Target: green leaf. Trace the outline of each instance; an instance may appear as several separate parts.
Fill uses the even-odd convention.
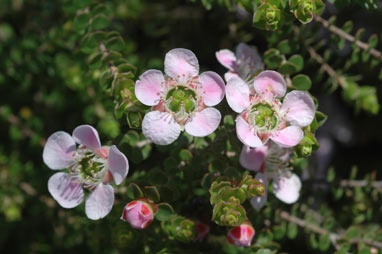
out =
[[[272,254],[273,252],[271,250],[267,249],[261,249],[257,251],[256,254]]]
[[[296,237],[298,233],[298,226],[294,223],[290,222],[289,224],[288,222],[288,227],[287,234],[288,238],[292,239],[296,238]]]
[[[295,89],[302,90],[309,90],[311,87],[312,82],[308,76],[303,74],[299,74],[299,75],[294,76],[292,80],[292,84],[297,88]]]
[[[369,47],[370,48],[375,48],[377,46],[378,42],[378,36],[376,34],[372,34],[374,35],[371,35],[368,41]]]
[[[322,251],[327,251],[329,248],[331,244],[330,239],[328,234],[324,234],[326,235],[320,235],[319,240],[319,249]]]
[[[264,54],[264,62],[269,69],[277,69],[280,65],[283,60],[283,58],[280,54],[280,51],[277,49],[272,48],[272,49],[267,50]]]
[[[158,204],[158,210],[155,216],[156,219],[160,221],[168,221],[174,213],[174,211],[171,205],[167,203],[160,203],[162,204]]]
[[[296,68],[297,68],[297,72],[299,72],[303,69],[304,65],[304,58],[300,55],[292,55],[294,56],[290,57],[288,61],[294,64],[295,64]]]
[[[192,154],[189,150],[185,149],[182,149],[179,153],[179,158],[183,161],[187,161],[191,159],[192,158]]]
[[[330,167],[328,171],[327,177],[327,181],[331,183],[332,182],[335,180],[336,173],[334,167]]]
[[[318,242],[315,234],[314,233],[310,233],[309,237],[309,241],[310,245],[313,249],[316,249],[318,246]]]
[[[105,46],[108,50],[119,51],[123,51],[124,47],[125,47],[125,43],[121,36],[117,36],[109,39],[109,40],[105,42]]]
[[[90,15],[87,13],[82,13],[78,15],[77,15],[74,20],[74,28],[77,32],[81,32],[87,28],[89,24],[90,19]]]
[[[109,19],[103,14],[97,14],[93,19],[91,25],[91,29],[94,30],[101,30],[107,28],[109,25]]]
[[[127,115],[127,122],[130,128],[139,128],[141,125],[142,121],[142,117],[140,113],[138,112],[128,112]]]
[[[315,116],[316,119],[318,124],[318,127],[322,126],[326,121],[327,120],[327,116],[323,113],[319,111],[316,111]]]
[[[292,50],[292,46],[290,44],[289,40],[285,39],[287,40],[283,40],[279,42],[278,47],[278,48],[282,54],[290,54]]]
[[[89,33],[82,39],[81,44],[81,51],[83,51],[85,53],[92,53],[96,48],[97,50],[99,45],[95,37],[92,33]]]
[[[135,200],[139,198],[143,198],[144,197],[143,193],[141,189],[138,185],[134,183],[130,183],[128,187],[127,188],[127,195],[130,199]]]
[[[160,201],[160,195],[158,190],[156,186],[145,186],[143,190],[144,196],[145,197],[151,200],[156,203]]]
[[[279,72],[285,75],[289,74],[293,74],[293,73],[297,72],[297,68],[295,64],[292,63],[287,61],[287,62],[282,63],[278,70],[279,70]]]
[[[231,126],[232,126],[236,123],[235,122],[232,116],[232,115],[226,115],[224,118],[223,123],[224,121],[224,125]]]

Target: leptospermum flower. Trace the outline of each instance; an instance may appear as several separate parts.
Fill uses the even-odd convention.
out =
[[[165,57],[165,76],[158,70],[148,70],[141,75],[136,83],[135,90],[135,94],[139,101],[148,106],[153,106],[152,111],[146,114],[143,120],[142,125],[143,135],[157,145],[167,145],[175,141],[183,130],[192,136],[201,137],[209,135],[217,129],[221,119],[221,115],[219,111],[212,107],[218,104],[223,99],[225,91],[225,83],[217,73],[210,71],[204,72],[198,76],[199,66],[197,58],[192,51],[186,49],[178,48],[169,51]]]
[[[239,226],[235,227],[231,229],[230,230],[227,236],[228,239],[230,243],[241,247],[250,246],[253,238],[255,234],[255,230],[254,229],[250,223],[244,223]]]
[[[283,148],[272,142],[269,142],[266,146],[251,148],[247,146],[244,146],[240,155],[240,164],[246,169],[257,172],[255,178],[264,184],[265,190],[265,195],[260,197],[254,197],[251,199],[251,203],[254,208],[258,210],[262,208],[265,204],[267,199],[267,187],[270,180],[273,180],[273,191],[276,197],[284,203],[291,204],[298,200],[301,187],[301,182],[298,176],[290,171],[288,163],[292,150],[291,148]]]
[[[251,95],[250,90],[245,82],[241,78],[234,77],[229,80],[226,87],[226,98],[229,106],[240,115],[236,119],[236,130],[239,140],[244,144],[250,147],[259,147],[264,145],[270,139],[282,147],[292,147],[298,144],[304,136],[304,134],[301,128],[307,126],[313,121],[315,113],[315,107],[312,99],[306,92],[300,91],[292,91],[286,94],[282,104],[280,98],[284,96],[286,92],[286,83],[282,76],[277,71],[262,71],[254,80],[253,87],[256,93]]]
[[[245,82],[249,82],[258,72],[263,70],[264,66],[261,58],[257,51],[244,43],[240,43],[236,49],[236,55],[231,51],[227,49],[223,49],[217,52],[216,53],[217,60],[225,67],[229,70],[224,76],[226,81],[233,77],[239,77],[245,81]]]
[[[144,229],[153,221],[155,213],[157,212],[157,208],[156,204],[153,203],[148,200],[144,199],[139,199],[141,200],[136,200],[129,203],[125,206],[121,219],[130,223],[131,226],[136,229]]]
[[[109,183],[114,182],[118,185],[124,180],[127,175],[129,167],[127,158],[118,149],[115,145],[109,147],[101,146],[98,133],[96,129],[89,125],[81,125],[74,129],[72,136],[62,130],[54,133],[48,138],[43,151],[43,161],[50,169],[55,170],[68,169],[68,172],[59,172],[50,177],[48,184],[48,190],[55,200],[64,208],[73,208],[79,205],[84,199],[84,193],[83,188],[90,190],[85,205],[85,211],[88,218],[95,220],[105,217],[111,210],[114,203],[114,189]],[[81,144],[76,148],[76,143]]]

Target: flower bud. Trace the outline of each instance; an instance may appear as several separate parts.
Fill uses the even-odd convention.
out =
[[[255,234],[255,231],[251,224],[247,223],[244,223],[239,226],[232,228],[228,233],[227,237],[230,243],[240,247],[245,246],[250,246],[253,238]]]
[[[145,199],[139,199],[141,200],[136,200],[129,203],[125,206],[122,217],[120,218],[124,221],[128,221],[133,228],[139,229],[143,229],[147,227],[153,220],[156,211],[156,205]]]
[[[197,238],[196,236],[195,240],[202,241],[208,233],[209,231],[209,226],[201,222],[195,222],[195,225],[197,233]]]

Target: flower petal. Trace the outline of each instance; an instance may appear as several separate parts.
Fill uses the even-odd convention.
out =
[[[274,132],[270,137],[274,142],[283,147],[292,147],[297,145],[302,139],[304,135],[304,134],[300,127],[296,126],[290,126],[278,131]]]
[[[257,135],[254,129],[240,116],[238,116],[236,120],[236,132],[239,139],[242,143],[250,147],[258,147],[263,146],[263,144],[259,137]]]
[[[158,70],[148,70],[141,74],[136,83],[135,88],[135,94],[138,100],[144,104],[149,106],[153,106],[158,104],[160,98],[160,94],[163,90],[163,85],[165,81],[162,72]]]
[[[263,146],[255,148],[251,148],[245,145],[244,145],[241,152],[240,157],[240,165],[249,170],[258,171],[262,166],[265,161],[266,153],[267,155],[268,148],[267,146]]]
[[[273,185],[274,191],[275,196],[280,200],[285,203],[290,204],[294,203],[298,200],[300,192],[301,186],[302,185],[300,179],[296,174],[292,173],[289,173],[292,175],[286,176],[280,176],[275,180]]]
[[[265,188],[264,196],[261,196],[253,197],[250,201],[251,204],[254,209],[259,210],[266,204],[268,192],[268,180],[266,175],[262,173],[257,173],[255,179],[258,180],[264,184],[264,190]]]
[[[93,150],[98,150],[101,146],[101,145],[99,137],[97,130],[93,127],[89,125],[81,125],[74,129],[74,130],[72,135],[75,141],[80,144],[84,145]]]
[[[224,97],[225,91],[225,84],[221,77],[216,73],[211,71],[208,71],[201,74],[199,80],[201,84],[203,95],[202,93],[203,102],[208,106],[214,106],[221,102]]]
[[[93,220],[97,220],[105,217],[111,210],[114,203],[114,190],[112,186],[106,184],[106,185],[100,183],[95,189],[88,197],[85,204],[85,211],[88,218]]]
[[[142,130],[145,137],[151,141],[156,144],[162,145],[166,145],[170,144],[176,140],[180,134],[181,130],[180,126],[174,119],[172,115],[166,112],[153,111],[146,114],[143,120],[142,125]]]
[[[279,97],[285,96],[284,95],[286,91],[286,83],[284,79],[281,74],[275,71],[273,71],[267,70],[262,72],[257,76],[255,77],[254,82],[254,88],[257,93],[262,95],[268,98]]]
[[[238,113],[240,113],[250,105],[250,89],[249,89],[247,84],[241,79],[236,77],[232,77],[232,78],[228,80],[226,88],[226,98],[228,103],[232,110],[233,110]]]
[[[113,176],[115,183],[118,185],[124,180],[128,173],[129,166],[128,161],[125,155],[119,151],[119,149],[114,145],[113,144],[110,148],[107,163],[108,163],[108,167],[110,171]]]
[[[203,137],[208,135],[214,132],[220,124],[221,116],[220,112],[216,109],[212,107],[208,107],[201,111],[195,113],[191,120],[188,121],[185,126],[185,131],[191,135],[194,136],[199,137]]]
[[[59,131],[52,134],[48,139],[44,147],[43,154],[43,160],[46,165],[51,169],[57,170],[58,169],[63,169],[67,167],[68,163],[73,160],[72,156],[76,149],[76,144],[72,137],[68,133],[61,131]]]
[[[236,55],[237,59],[240,59],[242,63],[251,65],[248,67],[251,69],[251,73],[254,74],[258,71],[264,69],[264,65],[260,56],[256,49],[253,48],[244,43],[240,43],[237,48],[236,51]],[[243,61],[245,59],[248,61]]]
[[[224,78],[227,83],[231,78],[235,77],[239,78],[238,74],[237,74],[233,72],[227,72],[224,74]]]
[[[197,76],[199,72],[199,66],[198,61],[194,53],[188,49],[180,48],[170,50],[166,55],[164,64],[165,66],[165,71],[166,75],[178,80],[188,80],[189,78]]]
[[[84,195],[83,189],[81,184],[74,181],[67,173],[60,172],[51,176],[48,181],[48,189],[53,198],[64,208],[73,208],[77,206],[82,202]]]
[[[314,103],[312,99],[306,92],[300,91],[296,91],[289,92],[285,97],[281,109],[281,114],[285,114],[285,119],[293,125],[296,125],[302,127],[308,126],[313,120],[315,116],[315,108]]]
[[[221,50],[216,52],[216,57],[217,59],[223,66],[232,71],[235,69],[236,56],[235,55],[233,52],[227,49],[223,49]]]

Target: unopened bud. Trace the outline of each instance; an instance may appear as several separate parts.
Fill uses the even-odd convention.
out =
[[[239,226],[232,228],[228,233],[227,237],[230,243],[234,245],[242,247],[245,246],[250,246],[253,238],[255,234],[255,231],[251,224],[247,223],[244,223]]]
[[[133,228],[139,229],[143,229],[147,227],[153,220],[156,210],[155,212],[156,205],[147,200],[141,199],[143,200],[136,200],[129,203],[125,206],[122,217],[120,218],[124,221],[128,221]]]

